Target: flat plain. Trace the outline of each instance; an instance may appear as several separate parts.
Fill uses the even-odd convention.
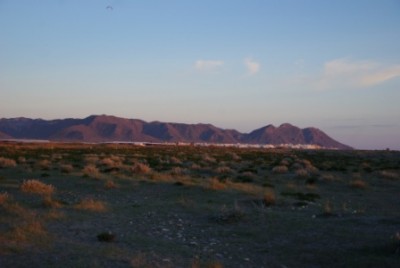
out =
[[[2,142],[0,146],[0,267],[400,267],[400,151],[253,149],[229,147],[167,146],[137,146],[129,144],[104,144],[32,143]]]

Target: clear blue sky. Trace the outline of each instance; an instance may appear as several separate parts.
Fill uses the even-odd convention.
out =
[[[169,0],[0,0],[0,117],[7,118],[19,116],[48,119],[74,117],[80,118],[95,114],[107,114],[129,118],[191,123],[210,123],[223,128],[234,128],[244,133],[268,124],[279,125],[286,122],[302,127],[315,126],[341,142],[363,149],[400,148],[400,0],[339,0],[331,1],[309,0],[183,0],[179,1]]]

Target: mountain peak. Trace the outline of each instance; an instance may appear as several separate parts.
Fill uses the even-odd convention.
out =
[[[294,126],[289,123],[284,123],[280,125],[279,128],[285,128],[296,127]]]

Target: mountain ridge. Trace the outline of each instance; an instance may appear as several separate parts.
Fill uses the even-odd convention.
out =
[[[210,124],[199,123],[193,124],[154,121],[148,122],[138,119],[130,119],[107,115],[92,115],[82,119],[70,118],[49,120],[20,117],[18,118],[0,119],[0,139],[35,139],[55,141],[82,142],[110,142],[114,141],[129,142],[182,142],[235,144],[236,143],[277,145],[282,144],[300,144],[317,145],[325,148],[348,149],[352,148],[333,139],[318,128],[310,127],[302,129],[288,123],[284,123],[277,127],[270,124],[247,133],[242,133],[234,129],[223,129]]]

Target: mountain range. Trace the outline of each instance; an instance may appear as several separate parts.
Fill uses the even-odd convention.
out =
[[[105,115],[93,115],[83,119],[61,119],[53,120],[33,119],[21,117],[20,118],[0,119],[0,139],[32,139],[58,141],[73,142],[111,142],[115,141],[128,142],[183,142],[206,143],[217,143],[234,144],[238,143],[253,144],[270,144],[274,145],[283,144],[309,144],[318,145],[325,148],[346,149],[352,149],[351,147],[343,144],[333,139],[319,129],[312,127],[302,129],[287,123],[283,124],[278,127],[271,125],[264,126],[249,133],[241,133],[232,129],[222,129],[209,124],[190,124],[158,122],[159,121],[147,122],[137,119],[129,119]]]

